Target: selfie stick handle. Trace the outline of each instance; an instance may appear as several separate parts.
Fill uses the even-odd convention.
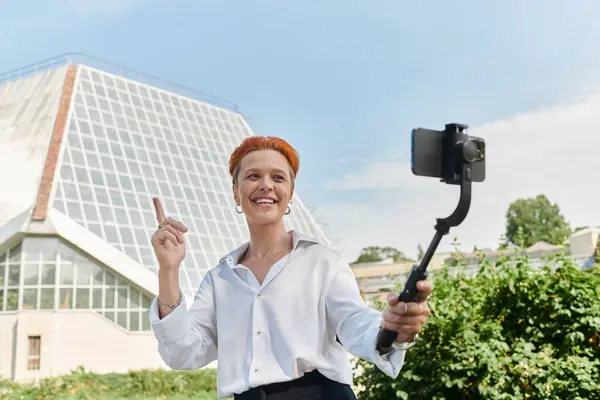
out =
[[[450,228],[459,225],[465,218],[469,210],[471,202],[471,167],[469,163],[462,164],[460,187],[460,197],[459,202],[455,210],[449,217],[441,219],[436,219],[437,223],[435,227],[436,232],[419,265],[413,265],[407,277],[404,288],[398,297],[400,302],[415,302],[418,296],[417,281],[426,280],[428,276],[427,268],[443,236],[449,233]],[[392,350],[392,346],[397,336],[397,332],[385,329],[381,329],[378,336],[377,349],[382,353],[386,353]]]

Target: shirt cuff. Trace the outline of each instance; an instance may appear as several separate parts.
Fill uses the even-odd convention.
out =
[[[158,340],[164,342],[171,342],[176,341],[186,335],[189,331],[189,322],[185,297],[183,295],[180,304],[167,315],[161,319],[159,314],[158,301],[158,296],[156,296],[151,305],[149,312],[149,316],[150,324],[155,335]]]
[[[383,372],[387,375],[395,379],[399,374],[404,362],[406,350],[393,349],[387,353],[381,354],[377,349],[377,339],[380,327],[380,323],[377,323],[374,327],[373,339],[371,344],[372,358],[374,364]]]

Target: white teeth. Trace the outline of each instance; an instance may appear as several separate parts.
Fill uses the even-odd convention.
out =
[[[274,200],[270,199],[255,199],[254,202],[258,204],[274,204]]]

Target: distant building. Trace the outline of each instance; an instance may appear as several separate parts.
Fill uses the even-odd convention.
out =
[[[569,251],[576,259],[581,260],[582,267],[587,268],[593,263],[593,258],[596,252],[600,251],[600,227],[589,227],[574,233],[568,240]]]
[[[368,304],[373,304],[376,298],[383,299],[387,292],[395,290],[397,285],[402,285],[406,275],[414,263],[396,263],[382,262],[380,263],[373,263],[353,264],[352,268],[360,288],[362,296]],[[563,251],[563,246],[554,245],[541,241],[529,247],[522,253],[517,246],[509,246],[504,250],[498,250],[482,249],[477,252],[459,254],[460,262],[467,274],[476,274],[479,264],[482,253],[491,264],[502,258],[507,257],[513,259],[522,254],[528,255],[531,267],[541,267],[545,262],[545,258]],[[600,227],[582,229],[574,234],[565,242],[565,252],[570,255],[578,266],[583,269],[591,267],[594,263],[594,254],[600,251],[599,239],[600,235]],[[441,267],[446,263],[451,263],[455,261],[454,253],[436,253],[428,267],[428,271],[433,272]]]
[[[92,67],[93,58],[79,64],[69,57],[47,61],[0,75],[0,376],[21,381],[67,373],[81,365],[98,373],[164,366],[149,326],[148,309],[157,291],[156,262],[150,240],[157,226],[152,196],[159,195],[168,214],[183,219],[189,228],[186,259],[181,267],[180,286],[190,301],[204,275],[225,254],[249,239],[244,217],[236,213],[227,168],[228,157],[235,146],[252,133],[243,116],[232,106],[215,100],[205,101],[198,93],[144,76],[140,73],[102,63],[102,70]],[[284,219],[288,229],[296,229],[329,244],[328,239],[296,193],[290,214]]]
[[[357,280],[362,296],[368,304],[373,305],[376,299],[385,297],[386,293],[395,290],[397,285],[402,283],[412,266],[419,262],[391,262],[387,260],[380,262],[355,264],[351,265],[353,271]],[[443,266],[445,260],[451,253],[436,253],[432,258],[428,266],[428,271],[434,271]]]
[[[482,253],[490,263],[495,263],[498,259],[506,257],[513,259],[520,255],[526,255],[529,259],[530,265],[534,267],[540,267],[544,264],[547,257],[554,255],[563,251],[563,246],[550,244],[541,240],[528,248],[523,252],[517,246],[511,246],[504,250],[476,252],[459,255],[461,264],[465,265],[467,270],[471,269],[475,273]],[[594,255],[597,246],[600,228],[587,228],[571,235],[564,244],[564,252],[569,255],[579,267],[583,269],[591,267],[594,262]],[[450,263],[454,261],[454,257],[450,257],[445,260]]]

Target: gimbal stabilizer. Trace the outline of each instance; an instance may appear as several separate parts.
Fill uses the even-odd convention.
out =
[[[418,297],[417,282],[428,278],[427,267],[443,236],[449,233],[450,228],[457,226],[463,222],[470,208],[471,198],[471,181],[482,182],[485,178],[485,143],[482,138],[470,137],[464,131],[468,125],[456,124],[447,124],[445,131],[413,130],[413,174],[437,177],[447,184],[460,185],[460,198],[457,206],[453,213],[446,218],[438,218],[435,227],[436,232],[419,265],[413,265],[407,277],[403,290],[398,297],[401,302],[414,302]],[[415,167],[415,159],[421,150],[415,144],[415,136],[420,133],[429,134],[429,143],[421,142],[423,147],[430,147],[421,151],[432,154],[431,148],[441,149],[439,174],[424,173]],[[390,351],[398,332],[381,329],[378,336],[377,347],[379,351],[384,352]],[[441,146],[434,141],[441,140]]]

